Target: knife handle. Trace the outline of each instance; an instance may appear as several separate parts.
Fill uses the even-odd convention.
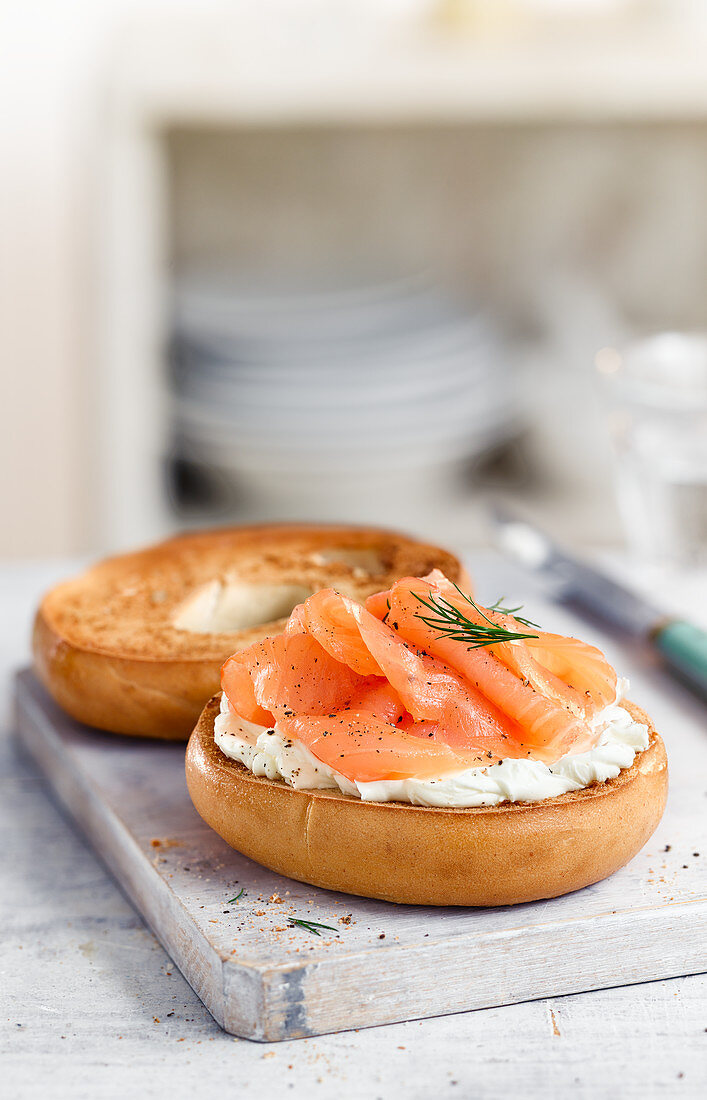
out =
[[[655,644],[667,663],[678,675],[687,680],[707,698],[707,631],[685,621],[674,620],[661,627],[654,637]]]

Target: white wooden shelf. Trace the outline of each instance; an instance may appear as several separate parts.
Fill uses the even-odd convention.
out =
[[[222,14],[219,18],[136,24],[116,59],[115,105],[155,126],[391,123],[587,121],[658,121],[707,117],[707,82],[705,78],[706,30],[669,22],[605,29],[595,26],[589,33],[463,37],[419,27],[396,34],[347,33],[345,26],[319,34],[304,21],[256,30]]]

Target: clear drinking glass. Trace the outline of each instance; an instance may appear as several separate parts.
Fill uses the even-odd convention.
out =
[[[675,566],[707,565],[707,334],[665,332],[632,343],[622,349],[606,348],[597,353],[595,362],[606,400],[609,427],[615,450],[619,504],[630,548],[641,560]]]

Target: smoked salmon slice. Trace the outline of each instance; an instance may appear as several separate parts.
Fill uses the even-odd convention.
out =
[[[465,615],[473,622],[492,620],[501,625],[510,618],[502,615],[494,619],[494,610],[471,605],[440,573],[433,573],[427,579],[404,578],[383,594],[377,594],[367,602],[400,636],[454,668],[484,696],[522,728],[521,739],[532,756],[551,762],[572,748],[583,748],[593,740],[593,733],[585,719],[603,697],[613,701],[616,694],[616,674],[599,653],[579,643],[577,647],[558,645],[555,636],[538,633],[537,654],[552,662],[556,652],[555,668],[569,676],[576,675],[570,654],[575,656],[577,684],[567,683],[555,672],[534,659],[535,650],[530,650],[530,639],[478,647],[457,637],[449,637],[425,620],[435,621],[428,605],[441,597],[454,606],[463,601]],[[594,698],[583,694],[577,685],[592,684]]]
[[[522,679],[528,680],[532,687],[565,706],[578,715],[589,715],[613,702],[616,696],[616,673],[599,649],[576,639],[545,632],[524,620],[520,622],[511,614],[497,608],[482,608],[467,597],[439,571],[435,570],[424,579],[430,586],[431,593],[457,609],[463,617],[478,625],[493,623],[513,632],[530,633],[536,636],[488,646],[488,651],[495,654]]]
[[[406,710],[399,695],[388,681],[381,677],[368,677],[354,693],[348,703],[348,709],[369,713],[378,719],[394,726],[400,726],[411,718]]]
[[[444,743],[427,740],[402,732],[362,711],[346,710],[332,717],[293,716],[280,721],[278,727],[284,736],[301,741],[316,758],[352,781],[367,782],[413,778],[422,779],[436,778],[468,768],[488,765],[489,761],[485,754],[478,752],[457,753]]]
[[[438,724],[438,736],[458,748],[482,747],[500,756],[526,755],[526,750],[518,745],[522,732],[518,725],[470,684],[456,671],[430,655],[417,649],[355,601],[331,589],[324,589],[309,598],[298,612],[298,619],[318,642],[336,659],[362,674],[372,673],[385,677],[414,721],[432,721]]]
[[[526,644],[530,654],[538,663],[593,704],[594,710],[602,709],[615,701],[617,692],[617,675],[600,650],[578,639],[540,631],[538,640],[528,640]]]
[[[308,634],[281,634],[264,640],[236,653],[226,661],[222,669],[221,684],[234,712],[248,721],[268,726],[289,712],[317,715],[343,709],[364,680],[347,666],[336,661]]]

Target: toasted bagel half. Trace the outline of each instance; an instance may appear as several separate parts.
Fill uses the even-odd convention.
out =
[[[186,741],[206,701],[218,689],[220,666],[235,651],[282,630],[292,608],[317,589],[332,586],[360,601],[404,575],[422,575],[437,567],[457,583],[469,584],[461,563],[452,553],[394,532],[375,528],[338,526],[266,525],[203,531],[182,535],[139,551],[110,558],[46,593],[36,616],[33,639],[35,667],[40,679],[64,711],[85,724],[120,733]]]

